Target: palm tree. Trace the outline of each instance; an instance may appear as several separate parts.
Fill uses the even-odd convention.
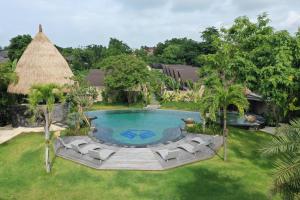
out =
[[[284,200],[300,199],[300,119],[289,122],[291,125],[284,125],[278,128],[275,135],[272,139],[266,146],[263,150],[265,155],[274,156],[277,158],[275,165],[277,170],[274,177],[274,185],[272,189],[273,194],[280,193]]]
[[[52,118],[53,110],[55,102],[59,102],[63,101],[64,98],[63,93],[61,89],[58,85],[52,84],[47,84],[43,85],[36,85],[31,88],[29,95],[29,101],[30,109],[34,114],[34,118],[35,118],[39,115],[40,115],[44,118],[44,122],[45,142],[45,157],[46,171],[49,173],[51,169],[50,168],[49,150],[50,140],[50,130],[49,130],[52,123]]]
[[[227,123],[227,110],[229,105],[233,105],[236,106],[240,114],[240,115],[244,115],[244,110],[248,108],[249,103],[244,93],[244,87],[238,84],[234,84],[226,87],[220,85],[216,85],[211,88],[205,90],[204,95],[200,100],[199,105],[200,103],[200,111],[202,115],[206,115],[207,112],[210,118],[214,121],[216,121],[216,114],[223,110],[222,121],[223,119],[223,135],[224,157],[224,161],[228,160],[227,159],[227,138],[228,134]]]

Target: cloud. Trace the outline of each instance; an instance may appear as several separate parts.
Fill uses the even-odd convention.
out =
[[[230,26],[236,17],[247,15],[250,19],[254,19],[263,12],[268,12],[274,27],[278,29],[287,29],[291,32],[295,32],[299,26],[300,4],[299,0],[232,0],[225,0],[221,1],[217,0],[88,0],[84,1],[80,0],[11,0],[0,3],[2,8],[0,14],[1,19],[6,19],[0,21],[0,47],[9,44],[9,39],[19,34],[35,34],[39,23],[43,24],[45,32],[53,42],[61,46],[71,46],[75,47],[80,45],[97,44],[107,45],[110,37],[115,37],[120,39],[127,43],[132,47],[138,47],[142,45],[154,45],[159,42],[175,37],[188,37],[196,40],[200,40],[200,32],[209,26]]]

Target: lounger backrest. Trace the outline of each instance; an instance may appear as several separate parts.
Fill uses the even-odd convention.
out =
[[[204,145],[205,144],[198,144],[200,145],[196,145],[194,148],[194,152],[196,152],[200,150],[201,150]]]
[[[80,152],[79,147],[77,145],[71,144],[72,149],[77,152]]]
[[[58,137],[57,136],[58,141],[64,146],[66,146],[66,145],[62,138]]]
[[[98,151],[93,150],[89,150],[88,153],[88,154],[91,158],[100,159],[101,159]]]
[[[167,160],[170,159],[176,158],[178,156],[179,152],[178,150],[170,150],[168,153],[168,155],[166,157]]]

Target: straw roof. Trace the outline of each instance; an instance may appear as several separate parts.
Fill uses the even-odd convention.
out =
[[[68,64],[64,58],[59,52],[56,48],[42,31],[41,24],[39,27],[39,31],[32,41],[27,47],[17,64],[15,72],[18,76],[18,82],[15,84],[10,84],[8,88],[8,92],[12,93],[23,94],[28,94],[30,89],[32,85],[39,84],[44,84],[53,83],[57,84],[61,86],[65,84],[72,84],[72,82],[69,78],[73,76],[73,74]]]

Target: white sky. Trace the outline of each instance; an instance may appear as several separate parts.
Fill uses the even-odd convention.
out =
[[[132,47],[137,48],[143,45],[153,46],[158,43],[174,37],[188,37],[196,40],[200,40],[200,32],[209,26],[229,26],[236,17],[246,15],[254,21],[259,13],[267,12],[272,21],[272,25],[278,30],[282,29],[286,29],[293,33],[295,33],[300,25],[300,0],[1,0],[0,9],[0,46],[5,46],[9,44],[9,39],[19,34],[30,34],[34,36],[38,29],[38,24],[41,23],[45,32],[54,44],[64,47],[70,46],[74,47],[83,46],[90,44],[98,44],[107,45],[110,37],[114,37],[122,40]]]

